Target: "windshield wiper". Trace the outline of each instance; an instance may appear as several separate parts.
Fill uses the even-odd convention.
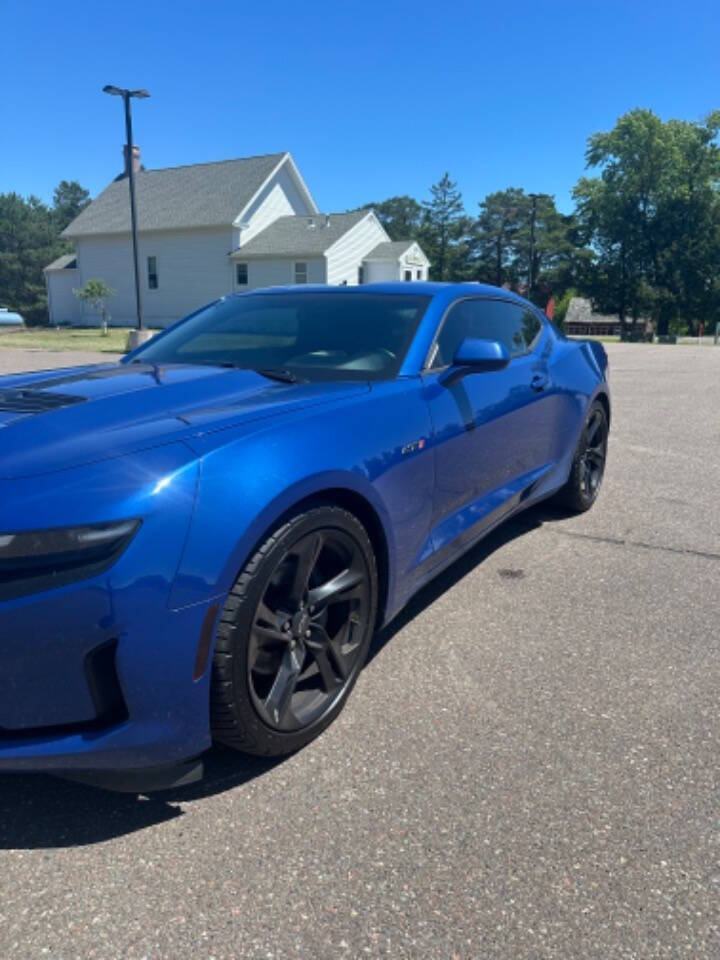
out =
[[[255,372],[269,379],[287,383],[298,383],[302,380],[289,370],[284,368],[253,368]]]

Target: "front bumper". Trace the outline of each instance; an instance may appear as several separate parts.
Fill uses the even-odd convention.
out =
[[[217,615],[218,599],[211,597],[177,610],[169,606],[172,585],[184,548],[195,499],[198,468],[195,458],[183,445],[171,445],[141,454],[42,477],[0,484],[0,530],[38,529],[140,516],[144,523],[134,540],[112,568],[90,580],[0,603],[0,770],[72,771],[138,769],[181,762],[204,751],[210,744],[208,707],[209,667],[198,673],[198,648]]]
[[[178,611],[168,611],[159,604],[135,603],[136,615],[118,620],[118,610],[111,612],[111,594],[106,594],[107,627],[98,626],[99,596],[87,597],[81,589],[64,604],[54,605],[49,599],[26,613],[54,615],[54,629],[43,631],[44,619],[33,621],[41,628],[23,635],[31,642],[44,632],[51,644],[38,646],[35,666],[0,682],[4,721],[0,728],[0,770],[42,770],[46,771],[135,769],[179,762],[203,752],[210,744],[208,708],[209,669],[193,680],[198,648],[206,615],[217,609],[217,604],[200,604]],[[92,651],[100,651],[99,679],[110,690],[116,681],[122,701],[95,702],[85,662]],[[88,618],[89,628],[73,631],[78,619],[73,614],[74,606],[93,612]],[[17,662],[7,656],[8,635],[2,617],[4,662]],[[50,653],[59,639],[63,646],[62,662]],[[15,621],[21,629],[28,624],[24,616]],[[102,706],[110,706],[113,712],[98,712]],[[103,655],[105,650],[114,651],[113,659]],[[23,636],[13,631],[12,639]]]

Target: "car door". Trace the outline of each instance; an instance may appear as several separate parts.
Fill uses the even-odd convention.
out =
[[[457,301],[448,309],[429,356],[423,378],[434,429],[435,487],[433,510],[433,540],[436,553],[479,535],[525,496],[533,484],[551,465],[554,404],[545,402],[551,392],[548,363],[551,335],[535,310],[502,298],[468,298]],[[460,342],[467,337],[500,341],[512,356],[509,365],[503,370],[452,376],[452,359]]]

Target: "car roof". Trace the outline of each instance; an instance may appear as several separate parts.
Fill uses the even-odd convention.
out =
[[[414,281],[408,282],[396,281],[380,283],[356,285],[338,285],[316,284],[291,285],[261,288],[233,294],[233,296],[251,296],[259,294],[287,294],[334,293],[343,295],[358,294],[403,294],[435,297],[441,295],[448,299],[455,297],[479,296],[500,296],[524,305],[528,304],[527,300],[507,289],[476,282],[459,282],[455,283],[434,281]]]

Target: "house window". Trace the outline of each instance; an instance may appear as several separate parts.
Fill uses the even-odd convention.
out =
[[[147,258],[148,284],[149,289],[158,289],[157,259],[154,255]]]
[[[416,272],[416,279],[419,281],[423,280],[422,279],[422,270],[418,269]]]
[[[358,285],[362,285],[364,282],[364,268],[361,264],[358,268]]]
[[[409,282],[412,280],[412,271],[408,269],[407,268],[404,272],[404,281]]]
[[[236,284],[240,286],[248,284],[248,263],[236,263]]]
[[[295,262],[294,268],[295,282],[297,284],[306,284],[308,280],[307,262]]]

